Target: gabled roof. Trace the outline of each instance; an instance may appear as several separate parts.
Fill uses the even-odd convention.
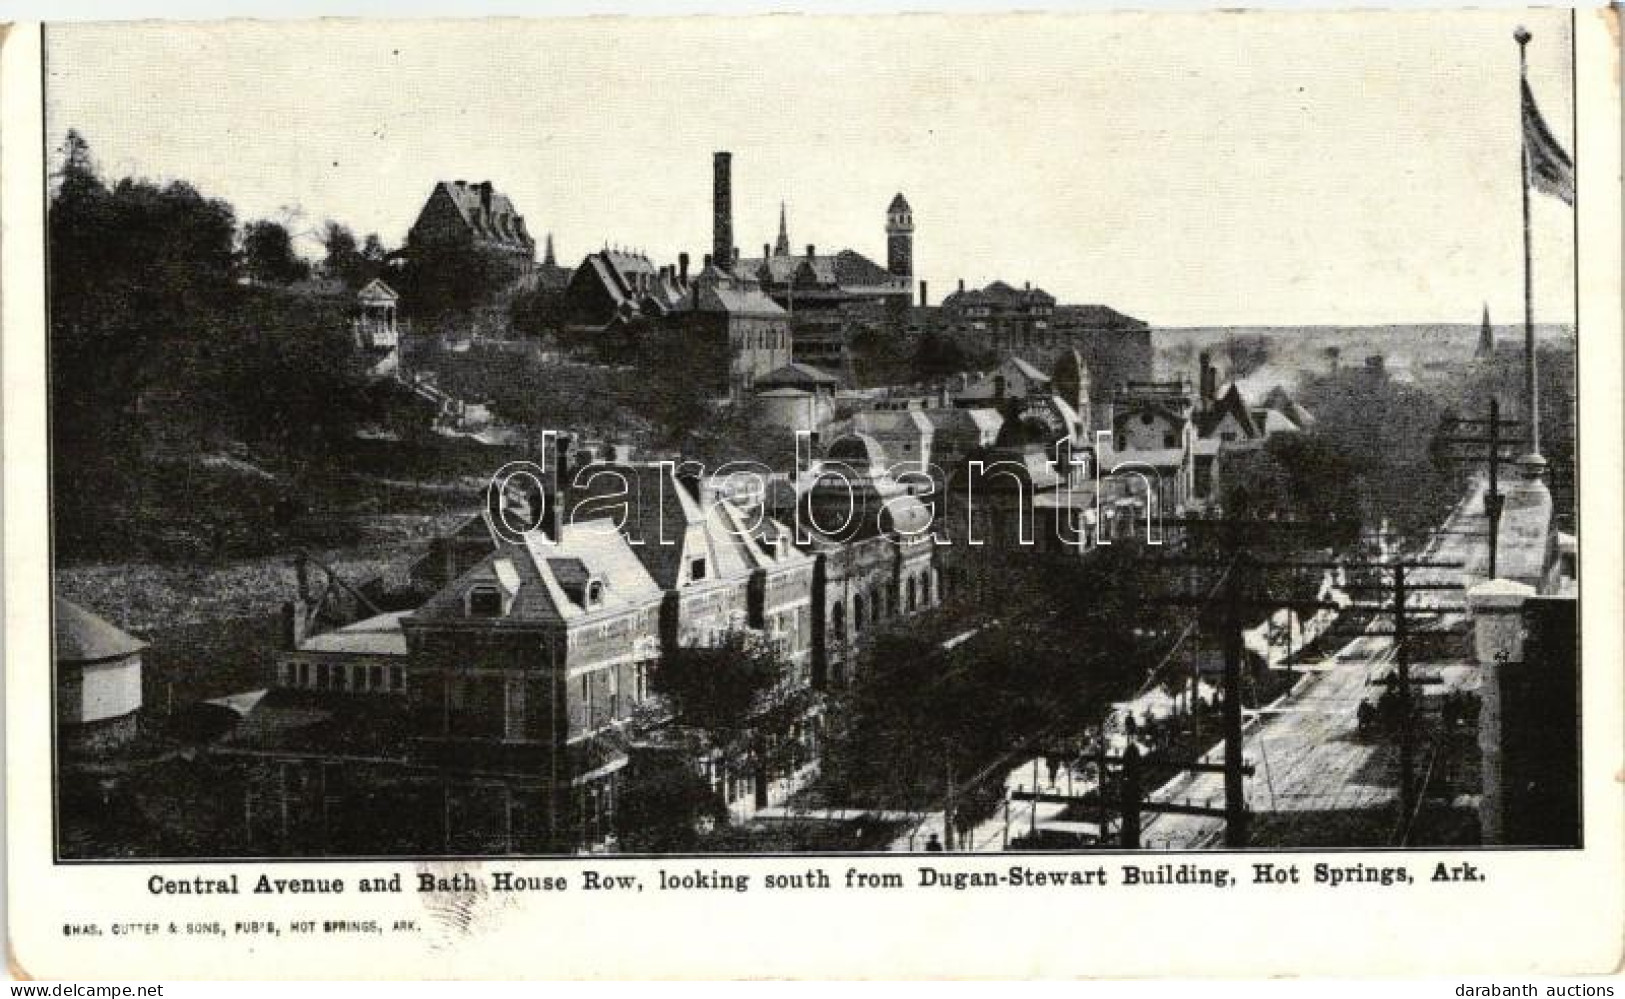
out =
[[[1185,422],[1184,418],[1172,409],[1157,402],[1140,400],[1118,408],[1113,415],[1113,427],[1114,431],[1129,420],[1150,413],[1177,427]]]
[[[755,287],[741,287],[719,282],[702,284],[697,297],[696,311],[743,316],[766,317],[784,317],[789,314],[768,296]]]
[[[1284,432],[1299,432],[1300,426],[1280,411],[1271,409],[1265,411],[1265,417],[1262,429],[1266,436]]]
[[[1242,433],[1249,439],[1261,435],[1261,430],[1241,395],[1237,385],[1233,382],[1208,411],[1199,415],[1197,419],[1197,428],[1199,436],[1207,436],[1214,432],[1227,414],[1234,417]]]
[[[1029,380],[1042,384],[1050,383],[1050,377],[1042,372],[1025,360],[1019,357],[1012,357],[1005,363],[1018,371]]]
[[[839,385],[840,380],[831,374],[811,365],[793,361],[785,365],[757,378],[756,385],[770,388],[775,387],[833,387]]]
[[[1312,414],[1297,403],[1283,386],[1277,385],[1265,397],[1264,404],[1267,408],[1280,413],[1293,423],[1300,429],[1306,429],[1316,422]]]
[[[1049,385],[1051,378],[1020,357],[1010,357],[994,372],[980,375],[971,384],[956,394],[955,399],[999,399],[996,378],[1002,375],[1006,377],[1011,373],[1017,374],[1040,390]],[[1012,395],[1006,387],[1006,396]]]
[[[298,645],[298,651],[316,653],[406,656],[408,650],[400,622],[409,612],[401,611],[383,614],[347,625],[337,629],[308,637]]]
[[[902,193],[898,192],[894,197],[890,203],[888,208],[888,212],[896,212],[901,211],[906,212],[911,211],[911,207]]]
[[[73,663],[92,663],[121,658],[134,654],[147,647],[146,643],[124,632],[104,619],[64,599],[58,598],[54,602],[54,620],[55,656],[58,662]]]
[[[936,428],[922,410],[915,409],[897,410],[867,410],[854,414],[852,421],[853,429],[861,434],[878,435],[893,435],[897,434],[933,436]]]
[[[399,300],[399,294],[380,278],[374,278],[358,291],[356,298],[364,302],[376,302],[393,303]]]

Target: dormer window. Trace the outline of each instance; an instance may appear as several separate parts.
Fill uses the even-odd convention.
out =
[[[500,588],[494,585],[480,585],[474,587],[469,591],[467,599],[467,608],[469,617],[480,617],[493,618],[502,616],[503,612],[504,596]]]
[[[589,608],[598,606],[602,603],[604,594],[604,584],[602,580],[593,579],[588,582],[586,593],[586,603]]]

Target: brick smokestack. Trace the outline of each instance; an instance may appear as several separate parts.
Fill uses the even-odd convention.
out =
[[[732,260],[734,243],[731,201],[731,152],[719,151],[714,154],[713,207],[713,244],[712,261],[720,268],[727,268]]]

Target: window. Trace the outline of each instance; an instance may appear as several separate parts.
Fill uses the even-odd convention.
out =
[[[400,665],[393,665],[389,667],[390,677],[390,689],[396,692],[400,692],[404,691],[405,681],[404,667]]]
[[[322,663],[318,665],[317,676],[317,688],[324,690],[331,689],[332,677],[332,668],[330,664],[326,663]]]
[[[1141,423],[1146,426],[1150,426],[1154,420],[1153,414],[1146,412],[1141,415]]]
[[[1163,438],[1164,446],[1167,447],[1172,447],[1176,446],[1176,435],[1172,433],[1166,433]]]
[[[308,662],[299,662],[297,668],[297,686],[301,688],[309,687],[310,683],[310,667]]]
[[[862,629],[865,622],[865,606],[864,599],[860,594],[854,598],[854,619],[853,621],[854,631],[858,631]]]
[[[690,575],[691,581],[698,581],[706,578],[706,560],[702,557],[692,560],[690,567]]]
[[[598,605],[602,602],[604,586],[603,581],[594,579],[589,582],[587,589],[587,607],[593,607]]]
[[[608,709],[610,719],[620,718],[620,699],[619,694],[618,671],[617,667],[612,667],[607,671],[608,689]]]
[[[502,593],[496,586],[481,586],[472,587],[468,595],[468,615],[472,617],[497,617],[502,615]]]
[[[1225,431],[1220,433],[1220,440],[1226,442],[1233,442],[1236,438],[1235,432],[1231,431]]]
[[[368,690],[384,690],[384,679],[383,666],[374,664],[368,667]]]

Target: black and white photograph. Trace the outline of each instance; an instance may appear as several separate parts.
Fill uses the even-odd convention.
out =
[[[482,980],[1139,978],[1156,982],[1414,976],[1459,999],[1613,995],[1536,987],[1539,976],[1617,973],[1625,898],[1625,691],[1619,484],[1625,471],[1619,21],[1616,9],[802,12],[621,8],[309,12],[0,24],[0,579],[5,597],[5,939],[13,978],[131,982],[137,999],[173,980]]]
[[[1580,435],[1574,12],[1491,10],[1328,17],[1311,33],[1292,14],[1130,22],[1032,15],[970,31],[955,17],[54,24],[43,35],[50,591],[53,720],[50,767],[55,863],[673,856],[660,877],[710,888],[719,856],[1129,853],[1135,879],[1208,882],[1226,875],[1188,862],[1215,851],[1583,848]],[[857,876],[918,880],[930,863]]]

